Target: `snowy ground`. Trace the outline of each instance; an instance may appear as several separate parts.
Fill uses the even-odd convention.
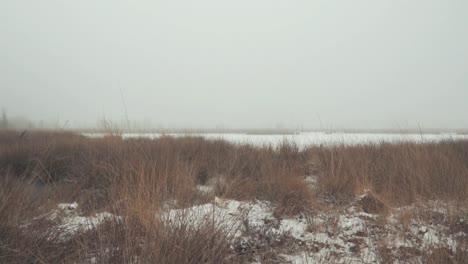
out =
[[[450,225],[447,212],[450,205],[433,202],[429,203],[426,208],[410,206],[390,209],[386,214],[375,214],[366,212],[361,202],[372,195],[365,193],[348,206],[325,212],[314,210],[287,217],[274,215],[275,205],[265,201],[244,201],[226,200],[215,197],[212,202],[182,209],[168,207],[155,216],[170,224],[177,225],[183,219],[185,224],[196,226],[213,223],[231,238],[230,242],[231,249],[239,254],[249,255],[252,263],[260,263],[260,255],[266,251],[273,252],[282,263],[384,263],[390,258],[395,263],[423,263],[422,254],[438,249],[443,249],[454,254],[460,249],[457,243],[468,240],[466,230],[454,230]],[[57,209],[52,211],[47,217],[61,217],[60,226],[64,233],[64,237],[81,229],[88,230],[97,226],[105,219],[114,219],[118,221],[119,217],[104,212],[96,215],[87,217],[78,215],[79,207],[75,202],[71,204],[59,204]],[[416,218],[410,218],[405,222],[405,215],[419,209],[422,213]],[[437,219],[424,219],[423,215],[437,215]]]
[[[178,137],[189,136],[198,136],[210,139],[222,139],[234,143],[250,144],[258,146],[267,145],[271,145],[276,146],[285,140],[296,143],[300,147],[306,147],[312,145],[330,145],[343,144],[350,145],[367,144],[387,142],[432,142],[452,139],[453,140],[468,139],[468,135],[454,134],[390,134],[356,133],[331,133],[311,132],[309,133],[303,133],[287,135],[264,135],[238,134],[217,134],[213,133],[203,134],[135,134],[129,133],[121,135],[125,138],[136,138],[140,137],[149,138],[157,138],[163,135]],[[101,137],[105,135],[101,133],[87,133],[86,136],[93,137]]]
[[[447,222],[427,222],[420,220],[412,219],[406,224],[399,219],[407,212],[415,209],[411,207],[403,208],[396,208],[385,215],[365,213],[359,202],[370,194],[364,194],[349,206],[335,211],[329,212],[312,211],[289,217],[279,217],[274,215],[274,205],[264,201],[242,202],[231,200],[223,200],[216,198],[214,202],[185,209],[171,209],[163,216],[168,220],[175,219],[183,213],[195,225],[203,224],[208,219],[214,218],[216,224],[228,232],[233,232],[234,238],[232,245],[239,253],[246,252],[252,252],[252,261],[256,262],[255,252],[270,249],[276,250],[278,255],[287,263],[380,263],[385,262],[382,252],[389,254],[395,259],[399,259],[404,262],[422,263],[421,254],[439,248],[443,248],[456,253],[458,240],[466,240],[467,234],[463,232],[452,234]],[[445,216],[445,211],[440,211],[447,206],[440,204],[424,213],[441,213]]]

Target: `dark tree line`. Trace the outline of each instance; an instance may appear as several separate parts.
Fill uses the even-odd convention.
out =
[[[7,113],[5,109],[2,109],[2,116],[0,124],[0,128],[3,129],[7,129],[8,127],[8,120]]]

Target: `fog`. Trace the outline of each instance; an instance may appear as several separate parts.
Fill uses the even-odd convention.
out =
[[[443,1],[439,0],[362,0],[346,1],[324,0],[235,0],[160,1],[154,0],[123,1],[113,0],[82,0],[78,1],[56,0],[1,0],[0,8],[0,104],[11,117],[25,117],[36,122],[61,123],[71,127],[93,127],[103,118],[120,123],[128,120],[143,127],[228,128],[257,128],[298,127],[314,129],[327,127],[384,129],[421,128],[468,128],[468,2],[464,0]]]

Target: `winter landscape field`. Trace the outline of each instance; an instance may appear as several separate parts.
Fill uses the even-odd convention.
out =
[[[330,134],[310,133],[293,135],[198,134],[194,135],[76,134],[69,132],[31,132],[1,131],[0,136],[0,263],[468,263],[468,142],[463,135]]]
[[[231,143],[238,144],[246,144],[254,146],[271,146],[276,147],[280,145],[285,141],[293,144],[302,149],[312,146],[355,145],[363,145],[385,143],[395,143],[408,142],[421,143],[436,142],[450,140],[468,140],[468,134],[464,133],[416,133],[412,132],[402,133],[391,132],[385,133],[327,132],[293,132],[278,134],[273,132],[267,133],[234,133],[230,132],[226,133],[198,132],[148,133],[119,133],[124,138],[148,138],[153,139],[165,136],[176,137],[185,137],[189,136],[196,137],[200,137],[212,140],[224,140]],[[103,137],[110,133],[83,133],[84,136],[96,138]]]
[[[0,0],[0,264],[415,264],[468,264],[468,0],[415,0],[234,0],[167,1],[163,0],[31,0]]]

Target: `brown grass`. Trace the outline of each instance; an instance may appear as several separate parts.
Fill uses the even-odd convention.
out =
[[[418,200],[436,199],[462,201],[466,201],[468,194],[468,141],[447,141],[446,142],[422,144],[408,143],[369,145],[348,147],[342,146],[310,150],[317,152],[322,166],[319,180],[321,192],[345,200],[368,189],[393,205],[403,205],[412,203]]]
[[[240,200],[258,199],[272,201],[276,206],[275,213],[279,215],[293,215],[306,211],[324,196],[343,205],[367,189],[387,205],[409,204],[419,200],[437,199],[466,202],[468,195],[468,143],[463,141],[420,144],[407,143],[358,146],[313,147],[303,150],[290,142],[284,142],[278,148],[236,145],[220,140],[207,140],[197,137],[146,139],[123,139],[116,136],[93,139],[70,133],[33,132],[23,136],[13,131],[0,131],[0,263],[32,263],[87,262],[92,255],[98,263],[129,263],[133,261],[144,263],[237,263],[247,261],[227,246],[228,235],[209,224],[193,229],[182,216],[176,229],[160,221],[153,216],[168,201],[176,200],[179,208],[205,202],[211,198],[196,191],[196,184],[215,183],[215,195]],[[122,219],[107,222],[91,231],[78,233],[70,240],[60,239],[60,230],[50,230],[54,223],[33,218],[50,211],[57,203],[77,201],[86,215],[104,210],[120,215]],[[314,192],[304,181],[304,176],[311,171],[318,174],[318,186]]]

